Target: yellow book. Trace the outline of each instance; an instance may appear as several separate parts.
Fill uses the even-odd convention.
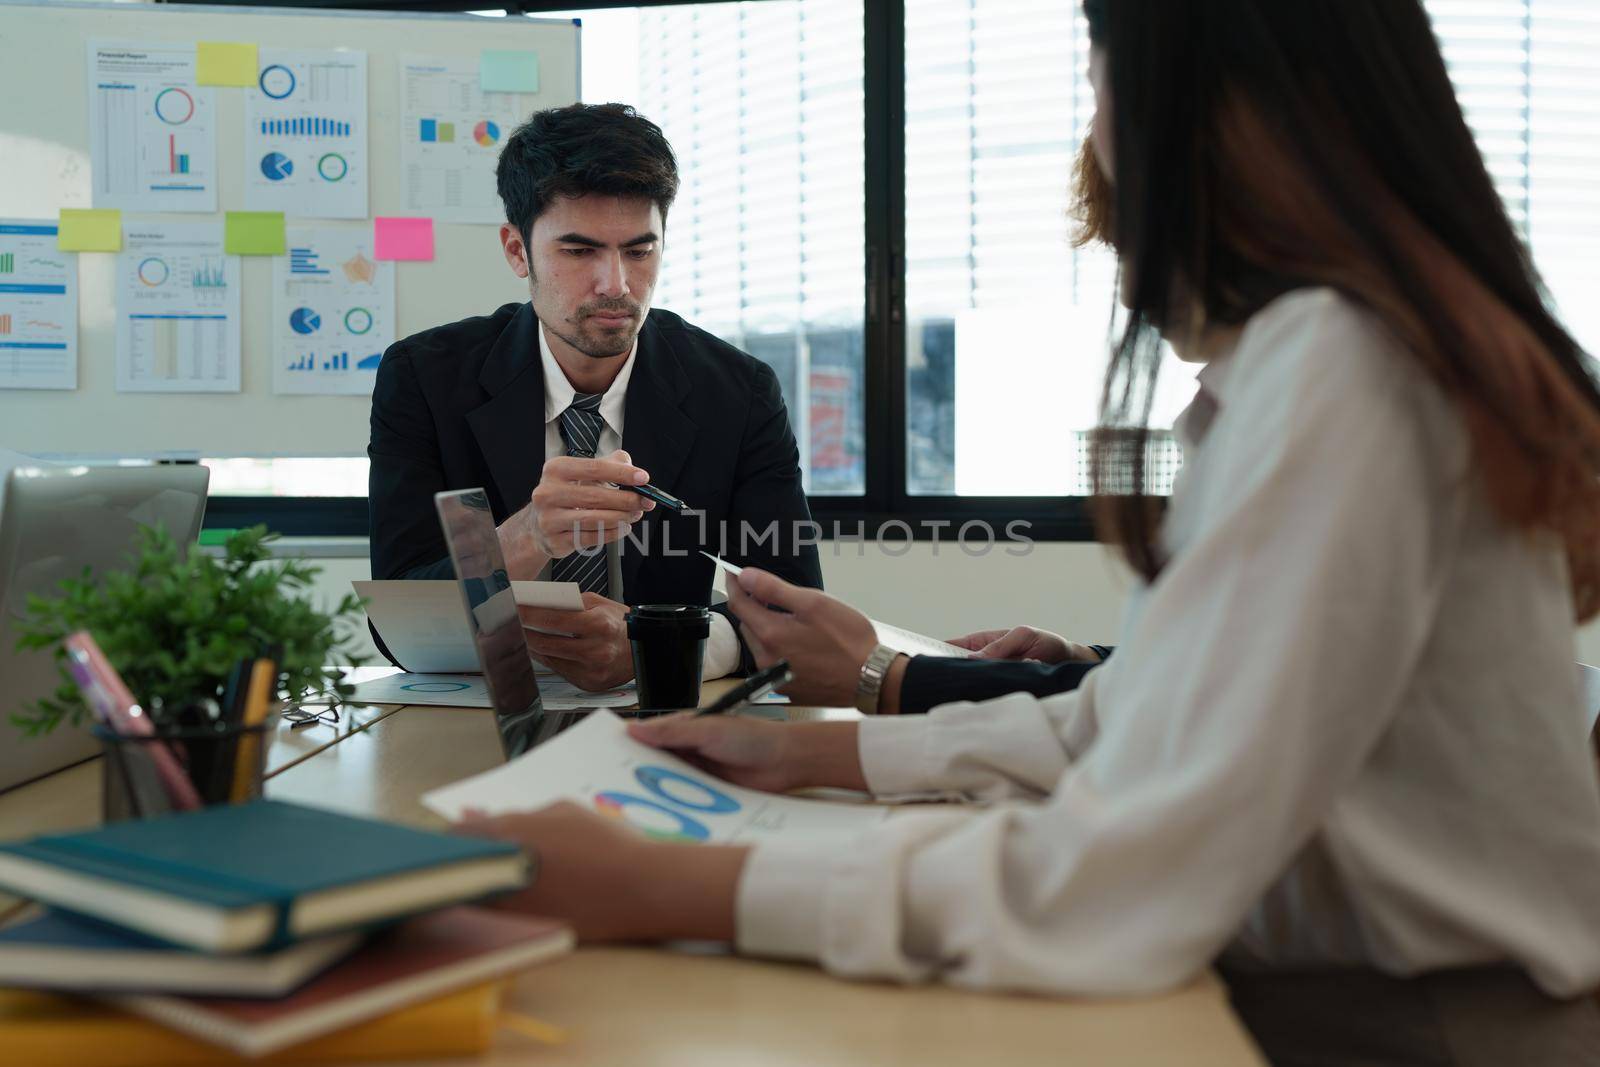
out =
[[[268,1065],[476,1055],[488,1050],[499,1022],[503,982],[497,981],[466,989],[255,1059],[239,1056],[95,1002],[32,992],[0,990],[0,1043],[6,1063],[36,1067],[204,1067],[246,1064]]]

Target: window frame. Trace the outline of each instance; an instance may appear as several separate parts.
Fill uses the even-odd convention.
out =
[[[863,370],[864,492],[854,495],[811,494],[807,500],[824,539],[857,538],[928,541],[952,539],[966,522],[987,523],[998,539],[1012,522],[1027,524],[1018,531],[1035,541],[1083,542],[1096,540],[1087,498],[1071,496],[1022,497],[912,494],[908,491],[906,261],[905,0],[863,0],[865,287],[863,295]],[[262,523],[285,535],[316,537],[366,536],[369,531],[367,497],[289,497],[213,495],[207,502],[205,528],[234,528]],[[171,3],[409,11],[463,11],[502,8],[511,16],[574,8],[679,6],[686,0],[466,0],[166,0]],[[691,0],[714,3],[736,0]]]

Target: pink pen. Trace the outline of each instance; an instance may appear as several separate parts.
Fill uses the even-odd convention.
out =
[[[124,682],[87,631],[77,631],[64,640],[70,669],[90,708],[99,720],[117,734],[127,737],[155,737],[155,730],[149,718],[134,698]],[[198,793],[182,767],[164,742],[151,740],[140,747],[147,751],[173,806],[180,810],[198,809],[203,805]]]

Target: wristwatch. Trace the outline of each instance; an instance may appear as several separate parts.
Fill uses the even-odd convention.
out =
[[[856,691],[855,707],[864,714],[872,715],[877,713],[883,683],[890,665],[901,652],[886,645],[878,644],[862,666]]]

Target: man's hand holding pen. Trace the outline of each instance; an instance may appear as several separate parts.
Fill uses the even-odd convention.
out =
[[[578,548],[590,549],[622,539],[643,514],[657,507],[655,501],[616,487],[648,484],[648,473],[632,464],[630,455],[620,450],[602,458],[555,457],[545,462],[540,480],[527,507],[507,521],[501,528],[520,522],[527,530],[541,569],[545,560],[562,558]]]

